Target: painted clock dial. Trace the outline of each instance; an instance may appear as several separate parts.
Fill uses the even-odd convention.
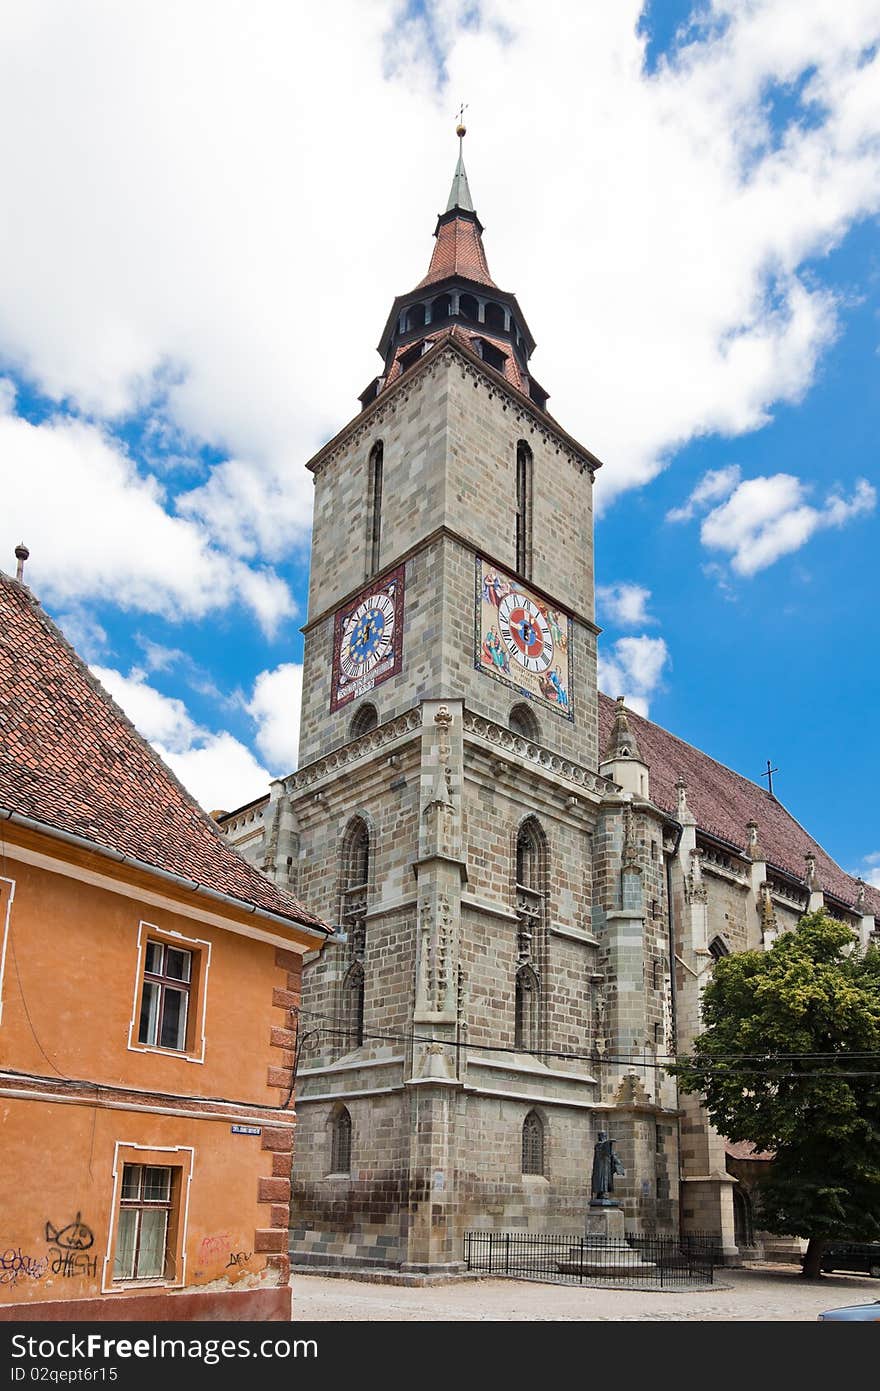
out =
[[[528,671],[536,674],[548,670],[553,660],[554,646],[549,624],[536,603],[521,593],[514,591],[501,600],[498,610],[498,626],[501,637],[511,658]]]
[[[343,637],[340,653],[340,666],[345,675],[352,679],[358,679],[376,667],[392,649],[395,624],[395,613],[393,601],[388,594],[380,592],[369,596],[361,602],[343,626]]]
[[[404,584],[404,566],[375,580],[335,614],[334,629],[331,710],[335,710],[365,694],[401,669]]]
[[[475,646],[474,661],[478,671],[534,702],[569,720],[574,720],[571,695],[573,619],[547,597],[482,557],[476,556]]]

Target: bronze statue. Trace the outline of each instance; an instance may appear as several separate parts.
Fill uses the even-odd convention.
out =
[[[614,1140],[609,1138],[605,1130],[600,1130],[594,1148],[591,1187],[591,1195],[593,1199],[604,1200],[613,1192],[613,1178],[615,1174],[625,1177],[625,1171],[618,1157],[614,1152]]]

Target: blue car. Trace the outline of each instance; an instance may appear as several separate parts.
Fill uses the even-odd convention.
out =
[[[845,1306],[826,1311],[818,1315],[818,1321],[880,1321],[880,1300],[869,1304]]]

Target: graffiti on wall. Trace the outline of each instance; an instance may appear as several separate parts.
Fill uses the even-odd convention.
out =
[[[0,1254],[0,1285],[17,1285],[26,1280],[40,1281],[45,1274],[49,1264],[48,1257],[38,1257],[23,1253],[20,1246],[16,1248],[10,1247]]]
[[[86,1253],[94,1244],[94,1234],[89,1226],[81,1221],[81,1213],[77,1212],[74,1220],[59,1229],[47,1220],[45,1226],[45,1240],[53,1249],[50,1268],[52,1274],[64,1278],[97,1277],[98,1256],[90,1257]]]
[[[217,1235],[205,1236],[202,1240],[200,1247],[200,1260],[207,1263],[220,1257],[229,1250],[230,1237],[228,1233],[222,1233]]]

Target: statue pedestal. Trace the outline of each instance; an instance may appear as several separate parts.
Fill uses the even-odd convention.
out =
[[[585,1221],[585,1237],[588,1242],[600,1243],[604,1241],[625,1242],[625,1220],[622,1206],[609,1199],[592,1199],[589,1205]]]
[[[592,1199],[586,1215],[584,1240],[578,1245],[570,1247],[568,1260],[558,1262],[559,1272],[597,1279],[636,1279],[656,1270],[655,1263],[643,1260],[638,1249],[627,1242],[625,1234],[625,1220],[623,1208],[611,1199]]]

